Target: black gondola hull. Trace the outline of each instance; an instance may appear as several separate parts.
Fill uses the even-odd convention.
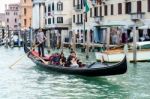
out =
[[[54,71],[67,74],[79,75],[86,76],[104,76],[117,75],[126,73],[127,69],[127,64],[126,57],[119,63],[113,65],[103,66],[105,67],[93,68],[85,68],[89,66],[87,66],[83,68],[76,68],[66,67],[54,65],[47,65],[42,62],[38,60],[30,53],[29,52],[30,50],[26,47],[28,46],[24,45],[24,49],[25,53],[27,53],[29,58],[37,65],[48,69],[52,71]],[[91,65],[90,67],[92,67]]]

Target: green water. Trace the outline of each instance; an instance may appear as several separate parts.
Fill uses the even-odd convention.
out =
[[[122,75],[113,76],[105,77],[97,77],[91,78],[80,76],[68,75],[52,72],[37,66],[26,57],[25,57],[12,68],[14,69],[9,69],[8,67],[21,56],[24,55],[23,49],[13,48],[15,49],[5,49],[4,47],[0,47],[0,99],[150,99],[150,82],[149,84],[150,78],[150,63],[139,63],[135,66],[132,64],[128,64],[128,71],[126,74]],[[86,54],[80,53],[79,52],[80,59],[87,62],[88,64],[88,60],[85,60],[84,55]],[[90,53],[90,60],[95,61],[94,54]],[[69,51],[65,51],[65,55],[69,55]]]

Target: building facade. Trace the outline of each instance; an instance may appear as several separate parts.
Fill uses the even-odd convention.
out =
[[[19,15],[20,17],[20,8],[19,4],[9,4],[7,8],[7,5],[5,5],[5,25],[8,29],[9,27],[9,30],[18,30],[19,28],[20,20]]]
[[[32,28],[35,29],[44,28],[45,26],[45,0],[33,0],[32,13]]]
[[[42,28],[45,32],[48,37],[51,41],[54,38],[56,38],[57,45],[59,44],[60,46],[60,43],[69,38],[69,31],[71,31],[72,17],[72,0],[33,0],[33,4],[32,23],[32,28],[36,30],[40,28]]]
[[[51,34],[56,34],[61,36],[61,42],[65,40],[65,38],[72,38],[72,34],[75,34],[76,42],[77,43],[84,43],[88,41],[90,43],[97,43],[104,44],[102,43],[113,44],[118,44],[123,43],[126,41],[122,39],[127,39],[129,42],[133,40],[133,28],[136,27],[138,31],[138,33],[136,33],[137,37],[137,41],[141,41],[145,35],[150,38],[150,5],[150,0],[37,0],[33,0],[32,27],[35,29],[42,28],[49,31],[47,32]],[[87,1],[90,10],[85,14],[84,11],[84,2]],[[144,40],[146,40],[145,37]]]
[[[32,0],[20,0],[20,16],[21,24],[21,28],[22,30],[29,29],[30,26],[31,28],[32,18]]]
[[[79,43],[83,43],[87,41],[87,33],[89,33],[93,26],[93,22],[90,20],[92,20],[89,16],[89,10],[85,15],[84,10],[84,5],[83,7],[84,3],[84,0],[73,0],[73,6],[72,4],[73,9],[72,18],[72,33],[76,34],[75,35],[76,40],[77,38],[76,42]],[[92,1],[88,0],[87,1],[89,8],[90,8],[92,7],[91,2]]]
[[[137,37],[137,41],[140,41],[140,38],[144,36],[145,35],[149,35],[150,38],[150,32],[149,28],[150,24],[149,25],[150,19],[150,0],[87,0],[90,10],[87,14],[85,25],[85,33],[83,33],[84,29],[84,19],[83,9],[84,11],[82,4],[83,6],[83,0],[73,0],[73,9],[74,7],[72,18],[72,30],[77,34],[79,34],[79,41],[83,42],[82,41],[83,37],[84,34],[85,40],[86,42],[87,34],[88,34],[90,41],[89,39],[90,42],[99,43],[109,43],[107,42],[113,43],[112,41],[113,37],[111,37],[117,34],[117,35],[119,39],[122,39],[122,34],[125,32],[127,36],[127,38],[129,38],[134,35],[131,35],[131,31],[132,31],[134,26],[136,26],[138,30]]]
[[[69,36],[69,34],[71,30],[72,24],[72,0],[46,0],[45,5],[46,10],[45,17],[45,28],[49,30],[49,31],[52,35],[50,36],[56,35],[57,37],[57,41],[61,41],[56,43],[62,43],[60,42],[68,41],[69,39],[70,34]]]
[[[91,16],[93,16],[96,23],[97,20],[97,26],[96,24],[95,32],[99,32],[97,34],[101,33],[100,34],[99,37],[99,41],[102,36],[102,32],[100,32],[104,29],[101,27],[105,26],[107,27],[108,26],[115,27],[115,26],[121,29],[125,29],[124,30],[120,30],[120,32],[127,32],[127,35],[129,39],[131,35],[130,33],[133,29],[134,26],[136,26],[138,30],[137,36],[137,40],[138,42],[143,35],[141,30],[142,28],[144,25],[148,25],[148,22],[150,18],[150,0],[115,0],[100,0],[102,1],[98,4],[93,3],[93,8],[91,8]],[[113,32],[114,32],[112,28],[111,34]],[[116,31],[119,30],[118,28]],[[143,29],[147,29],[145,28],[143,28]],[[113,34],[110,35],[113,36]],[[148,29],[147,32],[149,31]]]
[[[0,13],[0,46],[2,44],[4,36],[4,32],[5,24],[5,13]]]
[[[5,27],[5,13],[0,13],[0,27]]]

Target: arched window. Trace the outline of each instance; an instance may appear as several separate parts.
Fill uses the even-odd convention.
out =
[[[49,3],[48,8],[48,12],[51,12],[51,5]]]
[[[54,11],[54,3],[52,3],[52,11]]]
[[[62,11],[63,9],[63,4],[60,0],[57,4],[57,11]]]

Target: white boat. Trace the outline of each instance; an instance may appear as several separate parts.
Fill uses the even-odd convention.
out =
[[[96,58],[97,61],[101,61],[102,60],[106,62],[117,62],[121,61],[121,60],[124,56],[125,55],[124,50],[118,49],[114,50],[110,50],[102,52],[95,52]],[[136,60],[139,61],[150,61],[150,41],[145,41],[147,42],[137,42],[137,56]],[[132,46],[134,45],[130,44],[129,45],[131,46],[128,52],[127,53],[127,60],[129,61],[133,61],[133,53]]]

